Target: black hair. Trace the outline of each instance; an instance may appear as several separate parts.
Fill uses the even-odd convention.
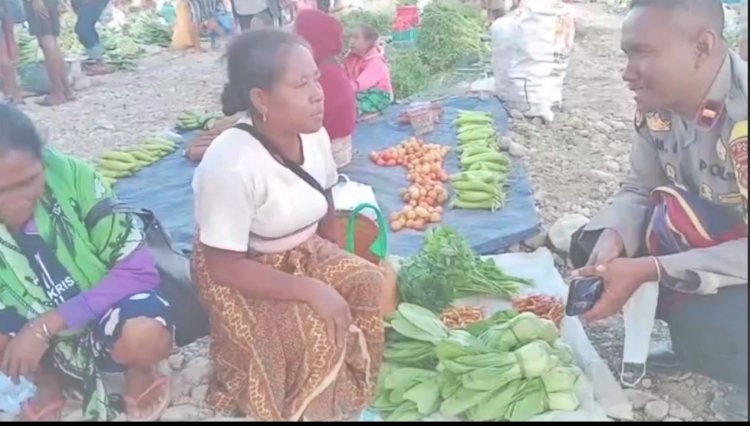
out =
[[[0,103],[0,151],[23,151],[32,155],[36,158],[41,158],[44,144],[42,139],[31,119],[21,110],[10,104]]]
[[[373,27],[365,24],[357,25],[357,29],[361,31],[363,36],[364,36],[365,40],[372,42],[376,42],[380,36],[377,30]]]
[[[331,5],[331,0],[317,0],[317,8],[321,11],[325,13],[330,13]]]
[[[722,36],[725,24],[725,20],[724,9],[722,0],[631,0],[630,9],[641,7],[658,7],[667,10],[675,10],[679,9],[701,17],[712,30],[716,31],[719,36]]]
[[[249,92],[253,89],[269,90],[278,80],[284,71],[283,56],[291,47],[305,45],[294,35],[285,31],[269,29],[260,29],[242,33],[234,37],[228,47],[226,56],[228,75],[228,82],[225,86],[221,97],[222,109],[225,115],[230,116],[242,111],[257,112],[249,97]]]

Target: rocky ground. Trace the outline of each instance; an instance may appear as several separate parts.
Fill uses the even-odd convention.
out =
[[[619,76],[625,61],[619,49],[619,17],[605,13],[599,4],[577,4],[580,13],[577,44],[572,57],[564,91],[565,106],[554,122],[547,125],[537,121],[527,121],[515,113],[509,138],[514,155],[525,157],[535,188],[539,213],[547,227],[562,218],[573,224],[583,221],[600,208],[617,188],[619,180],[628,170],[629,139],[633,113],[633,102]],[[191,54],[166,52],[145,60],[137,72],[116,74],[82,83],[78,102],[46,110],[31,104],[25,107],[45,129],[51,143],[65,151],[92,159],[107,149],[132,145],[148,134],[169,127],[179,112],[185,109],[217,111],[219,95],[224,75],[219,53]],[[707,403],[726,390],[704,378],[691,376],[675,379],[649,375],[637,390],[628,390],[637,411],[637,419],[676,421],[714,419]],[[214,418],[214,414],[203,406],[208,368],[206,341],[200,341],[175,353],[168,362],[174,373],[173,387],[174,403],[162,420],[202,420]],[[613,320],[588,327],[592,341],[614,371],[618,371],[623,335],[620,319]],[[663,341],[666,337],[662,326],[657,337]],[[73,420],[77,413],[71,410],[66,417]]]

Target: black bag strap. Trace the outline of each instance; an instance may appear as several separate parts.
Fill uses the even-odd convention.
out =
[[[325,197],[328,198],[326,191],[319,182],[299,165],[285,158],[268,139],[268,138],[255,128],[247,123],[237,123],[234,127],[247,133],[260,142],[263,147],[269,152],[274,159],[290,170]]]
[[[137,215],[147,226],[153,221],[155,217],[154,213],[149,210],[131,208],[124,203],[111,197],[107,197],[97,202],[88,213],[84,219],[84,223],[88,231],[92,230],[99,221],[113,213],[128,213]]]

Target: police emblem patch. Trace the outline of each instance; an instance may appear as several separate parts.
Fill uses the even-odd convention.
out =
[[[728,146],[728,151],[734,165],[737,182],[740,192],[745,199],[747,199],[748,177],[748,122],[747,120],[736,123],[731,132],[730,142]]]
[[[665,119],[658,113],[648,113],[645,117],[647,126],[650,131],[655,132],[667,132],[671,131],[671,121]]]

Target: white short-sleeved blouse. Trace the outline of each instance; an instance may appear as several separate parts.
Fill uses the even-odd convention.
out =
[[[292,249],[308,239],[316,232],[319,222],[326,214],[328,206],[325,196],[273,158],[257,140],[242,130],[230,128],[217,137],[207,150],[193,177],[193,183],[195,220],[199,227],[199,238],[202,243],[211,247],[236,252],[277,253]],[[318,181],[327,190],[336,184],[338,176],[331,149],[329,135],[322,127],[317,133],[300,135],[305,159],[302,168]],[[248,118],[239,121],[253,124]]]

